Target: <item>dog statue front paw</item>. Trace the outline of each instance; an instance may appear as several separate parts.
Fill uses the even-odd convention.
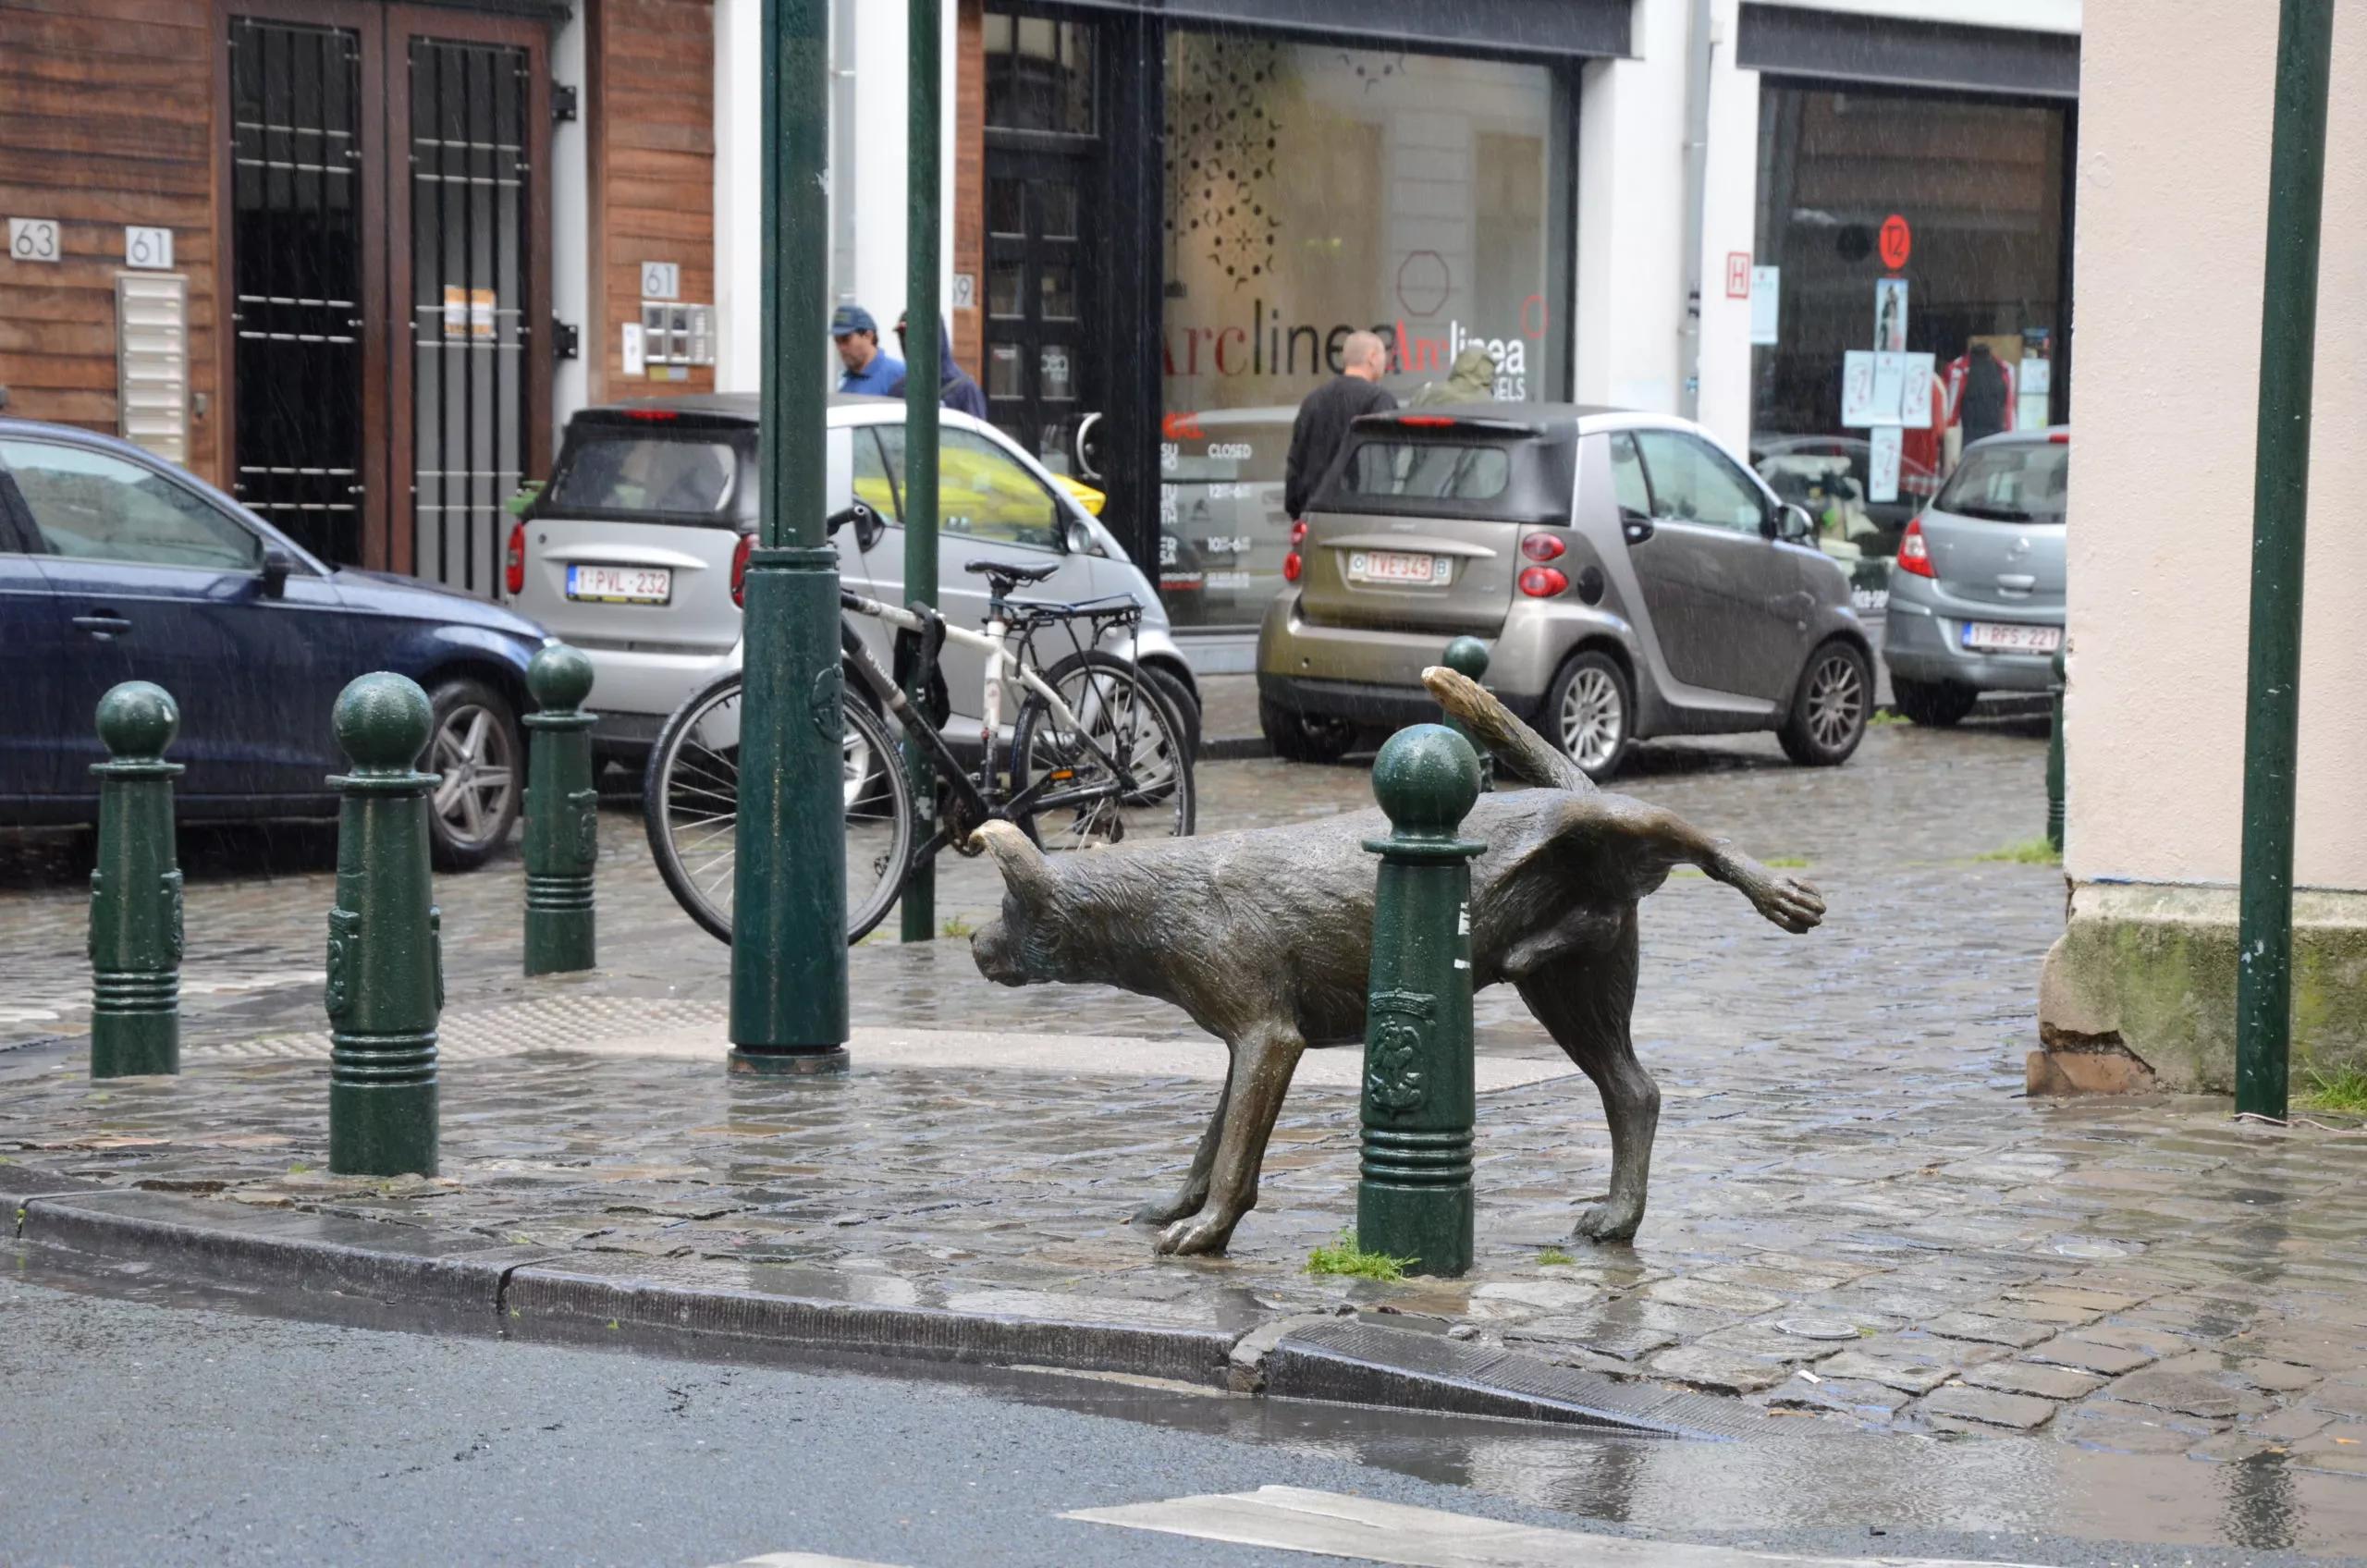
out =
[[[1155,1253],[1161,1256],[1222,1256],[1238,1219],[1227,1219],[1213,1214],[1203,1214],[1177,1220],[1163,1231],[1155,1246]]]
[[[1141,1206],[1131,1218],[1131,1223],[1165,1226],[1197,1213],[1206,1202],[1205,1194],[1186,1192],[1169,1198],[1149,1200]]]
[[[1574,1238],[1599,1243],[1630,1242],[1639,1227],[1644,1207],[1640,1201],[1628,1202],[1608,1199],[1582,1210],[1574,1231]]]

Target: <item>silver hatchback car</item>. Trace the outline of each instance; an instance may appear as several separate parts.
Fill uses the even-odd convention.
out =
[[[589,656],[595,668],[595,753],[636,766],[673,709],[716,677],[741,667],[742,618],[733,582],[757,525],[756,397],[719,393],[586,409],[572,416],[550,484],[528,508],[509,540],[508,600]],[[940,606],[955,624],[975,628],[985,621],[988,587],[966,567],[981,558],[1057,569],[1025,596],[1051,604],[1128,594],[1146,607],[1137,637],[1110,650],[1136,660],[1179,712],[1188,746],[1197,746],[1199,694],[1153,588],[1108,530],[999,429],[949,410],[940,413]],[[862,500],[877,521],[839,530],[834,538],[841,581],[859,594],[902,604],[902,400],[834,395],[827,415],[828,507],[834,513]],[[984,657],[949,645],[943,658],[951,711],[948,737],[975,737],[985,674]],[[855,628],[885,668],[892,656],[885,628],[865,619]]]
[[[1490,646],[1486,685],[1598,778],[1611,776],[1637,738],[1774,729],[1796,763],[1836,766],[1855,752],[1872,711],[1871,661],[1845,568],[1815,546],[1813,524],[1698,426],[1675,418],[1584,406],[1498,404],[1407,410],[1363,417],[1294,531],[1286,580],[1262,625],[1257,665],[1262,723],[1279,755],[1331,761],[1349,750],[1359,729],[1437,717],[1418,677],[1453,636],[1471,634]]]
[[[1898,710],[1919,724],[1948,727],[1963,719],[1983,691],[2043,692],[2052,682],[2052,657],[2062,643],[2066,616],[2066,523],[2069,430],[2056,426],[2044,431],[1999,435],[1970,445],[1940,492],[1903,534],[1890,580],[1883,652]]]

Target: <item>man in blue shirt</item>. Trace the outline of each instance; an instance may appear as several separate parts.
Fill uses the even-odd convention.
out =
[[[905,375],[902,361],[879,350],[876,320],[859,305],[840,304],[832,315],[829,331],[845,369],[840,384],[840,392],[887,396],[892,388],[900,388]]]

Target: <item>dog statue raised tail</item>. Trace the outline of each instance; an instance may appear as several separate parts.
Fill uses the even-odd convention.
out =
[[[1138,1211],[1136,1220],[1161,1225],[1159,1253],[1219,1254],[1256,1200],[1263,1151],[1305,1047],[1363,1039],[1377,860],[1363,845],[1389,830],[1378,810],[1317,821],[1048,857],[1014,825],[990,822],[978,831],[1006,879],[1002,912],[974,937],[974,956],[983,974],[1001,984],[1104,983],[1175,1004],[1229,1047],[1227,1082],[1180,1191]],[[1597,789],[1570,760],[1466,677],[1434,667],[1422,677],[1436,700],[1510,770],[1541,788],[1481,795],[1460,831],[1489,845],[1471,865],[1473,988],[1506,981],[1600,1093],[1613,1145],[1610,1193],[1577,1218],[1576,1235],[1600,1243],[1631,1239],[1644,1213],[1660,1093],[1634,1054],[1628,1028],[1638,967],[1637,904],[1684,864],[1735,888],[1770,922],[1797,934],[1818,925],[1825,906],[1813,886],[1775,873],[1660,808]]]

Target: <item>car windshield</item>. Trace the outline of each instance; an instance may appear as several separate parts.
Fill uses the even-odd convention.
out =
[[[1340,482],[1343,494],[1359,496],[1378,496],[1475,501],[1491,499],[1502,494],[1509,480],[1510,463],[1505,448],[1457,443],[1423,443],[1368,441],[1355,448]]]
[[[738,466],[732,447],[723,440],[656,435],[635,430],[581,426],[571,434],[570,449],[546,504],[558,510],[668,515],[676,518],[722,519],[733,502]]]
[[[2059,440],[2041,443],[2018,442],[1974,447],[1965,453],[1961,463],[1933,504],[1935,509],[1969,518],[2021,523],[2063,523],[2066,520],[2068,444]]]

